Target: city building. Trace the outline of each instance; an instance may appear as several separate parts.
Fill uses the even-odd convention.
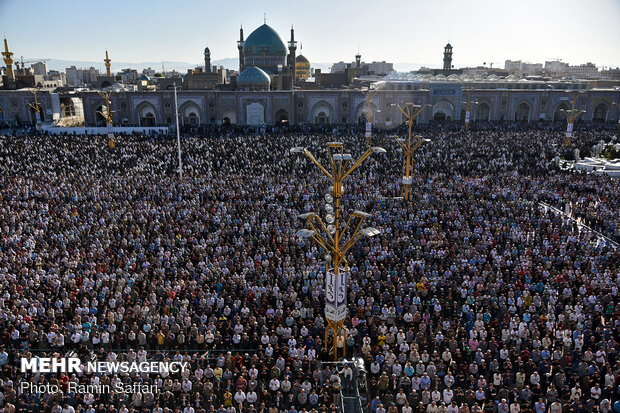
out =
[[[523,62],[520,60],[514,61],[510,60],[506,60],[504,69],[508,71],[509,73],[519,77],[534,76],[539,75],[543,73],[543,65],[540,63],[535,63]]]
[[[382,62],[375,61],[368,63],[361,61],[359,63],[359,68],[357,62],[346,63],[342,61],[335,63],[331,66],[330,72],[333,73],[343,72],[349,65],[357,70],[356,76],[371,75],[385,76],[393,71],[393,63],[389,63],[385,61],[380,61]]]
[[[552,61],[545,61],[544,68],[545,71],[549,73],[562,74],[566,73],[568,69],[569,65],[567,63],[563,62],[560,60],[556,60]]]
[[[599,72],[600,78],[605,79],[620,80],[620,68],[616,67],[615,69],[611,68],[606,69]]]
[[[44,80],[55,81],[58,83],[59,87],[63,87],[67,84],[66,75],[67,74],[54,70],[50,70]]]
[[[37,75],[47,76],[48,72],[47,63],[45,62],[37,62],[33,64],[31,64],[31,68],[36,76]]]
[[[130,84],[134,82],[138,79],[140,75],[138,73],[136,69],[134,69],[126,68],[117,73],[121,78],[122,83],[125,84]]]
[[[567,71],[569,76],[576,79],[593,79],[598,77],[598,69],[593,63],[589,62],[588,63],[576,66],[570,66]]]
[[[89,85],[95,82],[100,74],[98,70],[93,67],[86,69],[79,69],[74,66],[65,69],[66,81],[69,86],[84,86]]]

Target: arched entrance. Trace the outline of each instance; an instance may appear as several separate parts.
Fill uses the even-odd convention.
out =
[[[490,108],[488,104],[486,103],[481,103],[476,109],[475,114],[475,118],[473,118],[477,121],[489,121],[490,119]]]
[[[598,122],[605,122],[607,119],[607,105],[604,103],[599,103],[594,109],[593,117],[593,121]]]
[[[529,122],[530,116],[530,109],[531,109],[528,103],[526,102],[522,102],[517,105],[514,116],[514,120],[516,121],[520,121]]]
[[[193,127],[198,125],[199,123],[199,119],[196,113],[194,112],[190,112],[188,116],[184,119],[184,124],[187,125],[191,126]]]
[[[147,112],[141,119],[141,126],[147,127],[151,127],[155,126],[155,118],[153,113],[149,112]]]
[[[154,127],[157,123],[157,117],[156,115],[157,111],[155,107],[151,103],[147,102],[142,102],[136,109],[136,114],[137,122],[139,126],[148,127]]]
[[[275,113],[275,123],[277,126],[281,126],[288,125],[289,119],[287,110],[281,109]]]
[[[445,121],[443,120],[449,121],[453,119],[455,114],[453,105],[450,101],[446,100],[442,100],[434,105],[432,111],[432,116],[433,120],[440,121]]]
[[[333,110],[330,104],[324,101],[323,100],[315,105],[312,109],[312,119],[314,123],[319,124],[327,124],[332,122],[333,114]]]
[[[565,112],[563,112],[569,109],[568,103],[563,102],[557,105],[553,115],[553,121],[565,121],[567,117]]]
[[[368,121],[366,115],[368,112],[368,106],[367,102],[363,102],[358,105],[356,109],[356,117],[359,124],[364,124]],[[370,109],[371,121],[374,122],[375,115],[377,114],[378,110],[375,104],[371,102]]]
[[[226,110],[222,115],[222,125],[229,125],[236,124],[236,114],[234,111],[230,110]]]
[[[262,125],[264,122],[264,114],[265,110],[263,105],[257,102],[253,102],[246,107],[246,124],[254,126]]]
[[[192,102],[186,102],[181,106],[179,111],[181,116],[182,124],[185,126],[189,126],[194,127],[200,125],[200,108],[196,103]]]

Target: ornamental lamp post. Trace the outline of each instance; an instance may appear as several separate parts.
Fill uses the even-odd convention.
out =
[[[360,90],[366,99],[366,109],[362,111],[363,114],[366,120],[366,127],[365,132],[366,144],[369,149],[372,144],[372,125],[374,118],[375,112],[381,112],[377,109],[373,110],[371,104],[372,94],[376,91],[369,86],[368,88],[364,88]]]
[[[37,100],[37,95],[39,91],[38,89],[35,89],[30,92],[34,95],[34,104],[29,102],[29,106],[33,109],[35,113],[35,117],[36,129],[37,131],[41,131],[42,129],[40,111],[41,113],[41,108]]]
[[[465,121],[465,130],[467,133],[469,125],[471,116],[471,107],[472,103],[476,105],[480,102],[476,101],[472,102],[471,98],[472,89],[467,89],[467,100],[466,104]]]
[[[412,143],[412,127],[413,121],[426,107],[430,107],[432,105],[428,104],[422,106],[411,103],[407,103],[404,108],[399,105],[393,104],[391,105],[398,108],[403,115],[408,119],[408,141],[402,138],[396,137],[396,143],[400,146],[404,153],[403,164],[403,175],[402,182],[404,187],[403,192],[403,196],[405,200],[409,200],[410,193],[410,189],[412,182],[412,160],[414,151],[419,148],[422,144],[430,142],[430,139],[424,139],[418,135],[414,136],[414,140]]]
[[[342,335],[346,338],[346,332],[345,321],[347,313],[346,292],[347,287],[348,263],[346,256],[347,252],[363,237],[372,237],[378,235],[380,231],[371,227],[362,227],[363,222],[372,215],[362,211],[354,211],[349,217],[344,227],[341,227],[340,203],[343,193],[343,181],[365,161],[372,153],[385,153],[385,149],[378,147],[370,147],[357,161],[353,161],[352,155],[343,152],[343,144],[339,142],[329,142],[327,150],[331,168],[331,172],[321,165],[308,149],[301,147],[291,148],[290,153],[301,153],[308,157],[332,182],[329,192],[324,195],[324,209],[326,214],[323,220],[317,213],[309,212],[298,215],[298,218],[304,220],[309,227],[298,230],[296,236],[303,239],[313,239],[325,252],[324,258],[326,271],[325,290],[325,314],[328,325],[325,332],[325,347],[327,351],[327,341],[329,330],[333,335],[333,359],[338,360],[338,337]],[[346,356],[346,346],[343,346],[343,356]],[[349,240],[344,239],[347,234],[350,234]]]
[[[561,109],[561,112],[564,112],[567,116],[567,127],[564,144],[566,148],[570,147],[572,143],[571,141],[573,137],[573,128],[575,119],[581,114],[587,112],[584,110],[579,110],[575,109],[575,105],[580,92],[567,91],[571,97],[572,103],[571,110]]]
[[[115,140],[113,132],[113,124],[112,113],[114,113],[110,110],[111,96],[115,93],[111,91],[97,91],[98,94],[104,99],[106,107],[105,112],[101,111],[97,111],[106,119],[107,130],[108,144],[109,149],[115,149]]]

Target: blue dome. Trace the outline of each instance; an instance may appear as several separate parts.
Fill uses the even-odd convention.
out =
[[[263,24],[248,36],[244,44],[243,51],[246,56],[286,56],[286,48],[284,43],[276,31],[266,24]]]
[[[242,86],[245,85],[269,85],[271,80],[269,75],[264,71],[257,67],[253,66],[246,69],[238,76],[237,80],[237,84]]]
[[[139,80],[144,81],[150,81],[149,75],[148,77],[146,74],[142,74],[139,78]]]

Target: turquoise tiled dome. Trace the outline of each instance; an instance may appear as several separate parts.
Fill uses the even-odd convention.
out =
[[[276,31],[265,23],[250,34],[245,41],[243,51],[245,56],[286,56],[286,48],[284,43]]]
[[[248,85],[269,85],[271,80],[269,75],[264,71],[257,67],[253,66],[246,69],[238,76],[237,80],[237,84],[241,86]]]

